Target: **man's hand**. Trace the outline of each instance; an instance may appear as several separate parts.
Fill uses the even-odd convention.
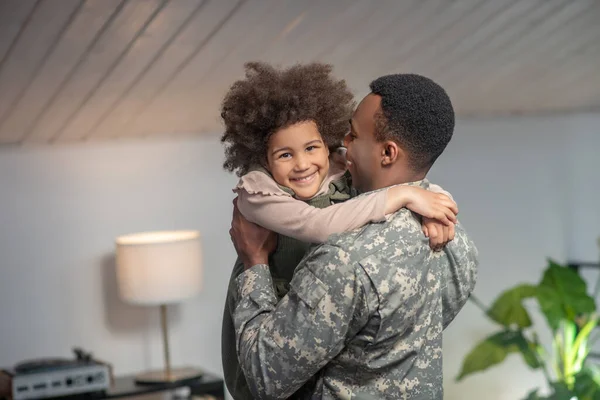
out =
[[[454,223],[447,225],[443,224],[437,220],[424,217],[422,219],[422,229],[425,236],[429,238],[429,243],[431,248],[435,251],[441,250],[448,242],[453,240],[455,235]]]
[[[229,232],[234,246],[246,269],[258,264],[268,264],[268,256],[276,249],[277,243],[277,235],[273,232],[246,220],[237,207],[237,198],[233,200],[234,207],[231,228]]]

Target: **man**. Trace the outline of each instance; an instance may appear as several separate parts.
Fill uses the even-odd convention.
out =
[[[287,398],[312,378],[317,377],[308,394],[303,389],[296,397],[335,399],[363,398],[442,399],[442,332],[463,306],[475,285],[478,251],[457,223],[455,239],[441,251],[432,251],[416,216],[404,209],[390,216],[385,222],[370,224],[358,230],[331,237],[328,242],[311,250],[295,270],[289,293],[278,304],[269,273],[268,255],[276,246],[273,233],[246,221],[235,208],[231,236],[246,271],[237,278],[233,314],[238,346],[238,356],[251,391],[256,398]],[[351,121],[351,131],[346,141],[347,155],[354,186],[363,193],[401,184],[429,186],[425,176],[452,137],[454,126],[454,112],[449,98],[442,88],[429,79],[416,75],[396,75],[383,76],[371,83],[371,93],[360,102]]]

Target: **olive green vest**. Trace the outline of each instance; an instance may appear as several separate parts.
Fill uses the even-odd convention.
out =
[[[244,271],[244,265],[238,257],[231,274],[224,311],[222,329],[222,362],[226,385],[234,400],[249,400],[253,398],[249,390],[244,376],[238,361],[236,349],[236,339],[234,326],[232,318],[232,300],[235,278]],[[279,300],[287,294],[294,270],[312,244],[303,242],[283,235],[279,235],[277,249],[269,258],[269,266],[277,296]],[[330,183],[328,192],[305,202],[310,205],[319,208],[324,208],[330,205],[348,200],[351,196],[350,175],[347,173]],[[293,196],[294,192],[290,189],[279,185],[280,188]],[[258,167],[252,170],[269,174],[266,170]]]

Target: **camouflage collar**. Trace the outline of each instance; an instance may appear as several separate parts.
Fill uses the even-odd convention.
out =
[[[400,186],[419,186],[424,189],[429,189],[430,183],[425,177],[424,179],[418,181],[410,182],[399,184],[397,184],[389,186],[358,194],[359,195],[361,196],[379,192],[393,187]]]

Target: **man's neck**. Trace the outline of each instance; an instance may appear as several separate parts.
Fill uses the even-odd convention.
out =
[[[416,174],[409,177],[410,178],[383,180],[376,183],[371,187],[366,190],[357,190],[357,193],[363,195],[367,193],[375,192],[399,185],[422,185],[422,181],[426,178],[425,174],[421,174],[417,175]]]
[[[400,171],[394,170],[385,170],[381,172],[379,179],[374,182],[376,184],[371,189],[371,191],[397,185],[420,181],[425,179],[427,172],[414,172],[410,170],[405,170]]]

